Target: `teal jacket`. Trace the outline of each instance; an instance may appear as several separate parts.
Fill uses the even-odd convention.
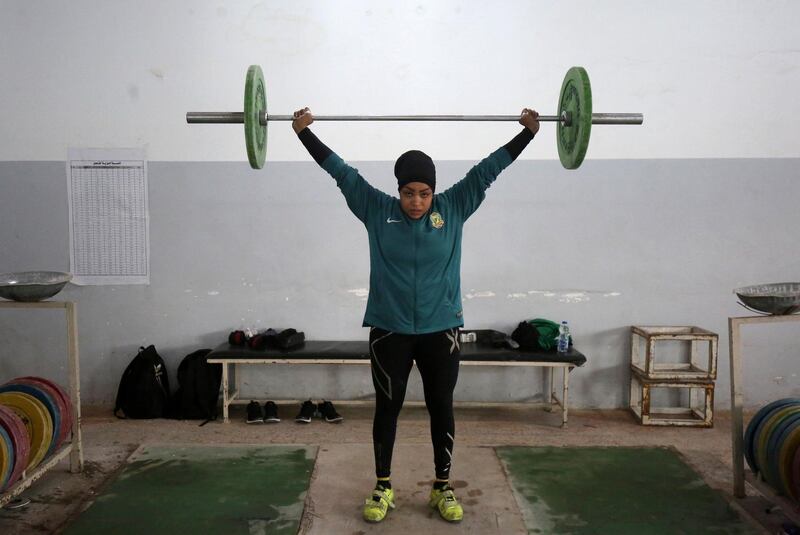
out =
[[[322,168],[333,177],[344,196],[350,209],[364,224],[368,233],[370,256],[370,278],[369,295],[363,325],[375,327],[402,334],[425,334],[463,326],[460,272],[463,224],[485,199],[485,192],[503,169],[512,163],[513,157],[505,147],[501,147],[472,168],[463,179],[445,191],[434,195],[430,211],[418,220],[409,219],[402,210],[399,199],[375,189],[353,168],[332,152],[322,162]]]

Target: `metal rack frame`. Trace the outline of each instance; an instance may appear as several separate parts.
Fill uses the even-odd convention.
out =
[[[70,472],[75,473],[81,472],[84,464],[81,431],[79,350],[78,339],[77,311],[75,302],[69,301],[51,301],[29,302],[0,301],[0,308],[17,309],[64,309],[66,313],[67,325],[67,347],[69,386],[69,391],[74,417],[72,424],[72,439],[44,462],[29,472],[25,471],[19,481],[4,493],[0,494],[0,508],[9,502],[29,487],[62,460],[69,455],[70,459]]]
[[[765,316],[728,317],[730,364],[731,416],[732,453],[733,469],[733,493],[736,498],[745,498],[745,481],[743,447],[744,438],[743,419],[742,364],[741,337],[741,325],[752,324],[789,322],[800,322],[800,315],[773,315]]]

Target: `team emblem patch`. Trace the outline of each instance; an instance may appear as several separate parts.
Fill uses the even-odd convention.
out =
[[[439,229],[444,226],[444,220],[439,212],[432,212],[430,216],[431,223],[434,228]]]

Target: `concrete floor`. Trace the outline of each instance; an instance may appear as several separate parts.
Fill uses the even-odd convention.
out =
[[[83,431],[86,471],[77,475],[70,474],[66,463],[50,472],[23,494],[32,501],[26,508],[0,511],[0,532],[7,535],[57,533],[76,516],[123,466],[129,455],[141,444],[305,444],[320,446],[300,531],[304,534],[341,533],[353,534],[382,533],[526,533],[518,507],[492,447],[503,445],[574,446],[674,446],[711,487],[722,491],[733,505],[765,533],[776,533],[784,519],[780,511],[766,512],[769,505],[748,487],[748,498],[734,501],[731,496],[730,421],[726,414],[717,412],[714,429],[641,427],[627,411],[571,411],[568,428],[559,428],[560,414],[518,405],[457,408],[453,483],[465,508],[465,519],[460,525],[448,525],[424,505],[432,478],[432,459],[427,412],[420,406],[407,406],[401,415],[393,467],[393,481],[398,497],[398,506],[381,525],[369,525],[360,519],[360,508],[374,483],[371,438],[372,408],[365,405],[336,405],[346,420],[340,424],[328,424],[318,419],[307,425],[294,423],[295,405],[280,405],[281,424],[244,425],[242,408],[232,413],[232,423],[211,422],[201,428],[196,421],[144,420],[117,420],[108,411],[84,408]]]

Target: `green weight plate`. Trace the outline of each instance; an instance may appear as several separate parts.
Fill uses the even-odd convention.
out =
[[[789,429],[786,436],[781,445],[778,455],[778,470],[784,492],[797,499],[791,480],[792,476],[792,464],[793,458],[800,444],[800,421],[795,421]]]
[[[765,421],[760,433],[756,438],[754,449],[757,467],[762,474],[766,479],[766,473],[768,469],[768,457],[767,444],[777,426],[787,417],[792,414],[800,412],[800,406],[795,405],[782,408],[773,412]]]
[[[249,163],[253,169],[261,169],[265,163],[267,136],[267,126],[260,124],[260,112],[267,110],[265,87],[262,70],[258,65],[251,65],[248,70],[246,78],[244,101],[244,121],[245,137]]]
[[[800,447],[795,452],[792,459],[791,468],[791,477],[789,478],[791,493],[792,496],[800,496]]]
[[[791,405],[774,409],[767,415],[759,426],[756,436],[754,438],[753,451],[758,472],[765,478],[767,469],[766,462],[768,442],[772,436],[774,429],[788,416],[796,412],[800,411],[800,405]]]
[[[13,470],[14,464],[14,456],[13,445],[10,437],[4,428],[0,427],[0,492],[2,492],[7,486]]]
[[[760,473],[762,468],[758,464],[757,451],[759,443],[759,439],[768,420],[777,412],[785,408],[797,404],[787,399],[775,401],[762,408],[753,419],[748,427],[748,432],[753,428],[749,441],[747,431],[745,434],[745,457],[753,473]]]
[[[780,454],[782,447],[790,432],[798,421],[800,423],[800,410],[783,418],[775,425],[766,445],[766,453],[767,463],[764,470],[765,479],[772,487],[780,492],[785,492],[780,472]]]
[[[556,131],[559,157],[564,168],[575,169],[580,166],[585,156],[588,146],[592,122],[592,100],[590,83],[586,69],[577,66],[569,69],[564,79],[561,90],[558,107],[559,116],[566,111],[571,117],[570,127],[558,122]]]
[[[53,431],[53,424],[46,407],[39,401],[31,395],[20,392],[2,392],[0,396],[0,404],[4,405],[16,412],[24,422],[30,439],[30,457],[26,469],[30,470],[38,466],[45,457],[51,443]]]
[[[747,463],[753,472],[759,471],[754,457],[753,449],[755,444],[755,437],[760,431],[759,427],[763,424],[764,419],[774,410],[791,405],[800,404],[800,398],[783,398],[772,402],[761,408],[753,417],[748,424],[744,437],[744,452]]]

